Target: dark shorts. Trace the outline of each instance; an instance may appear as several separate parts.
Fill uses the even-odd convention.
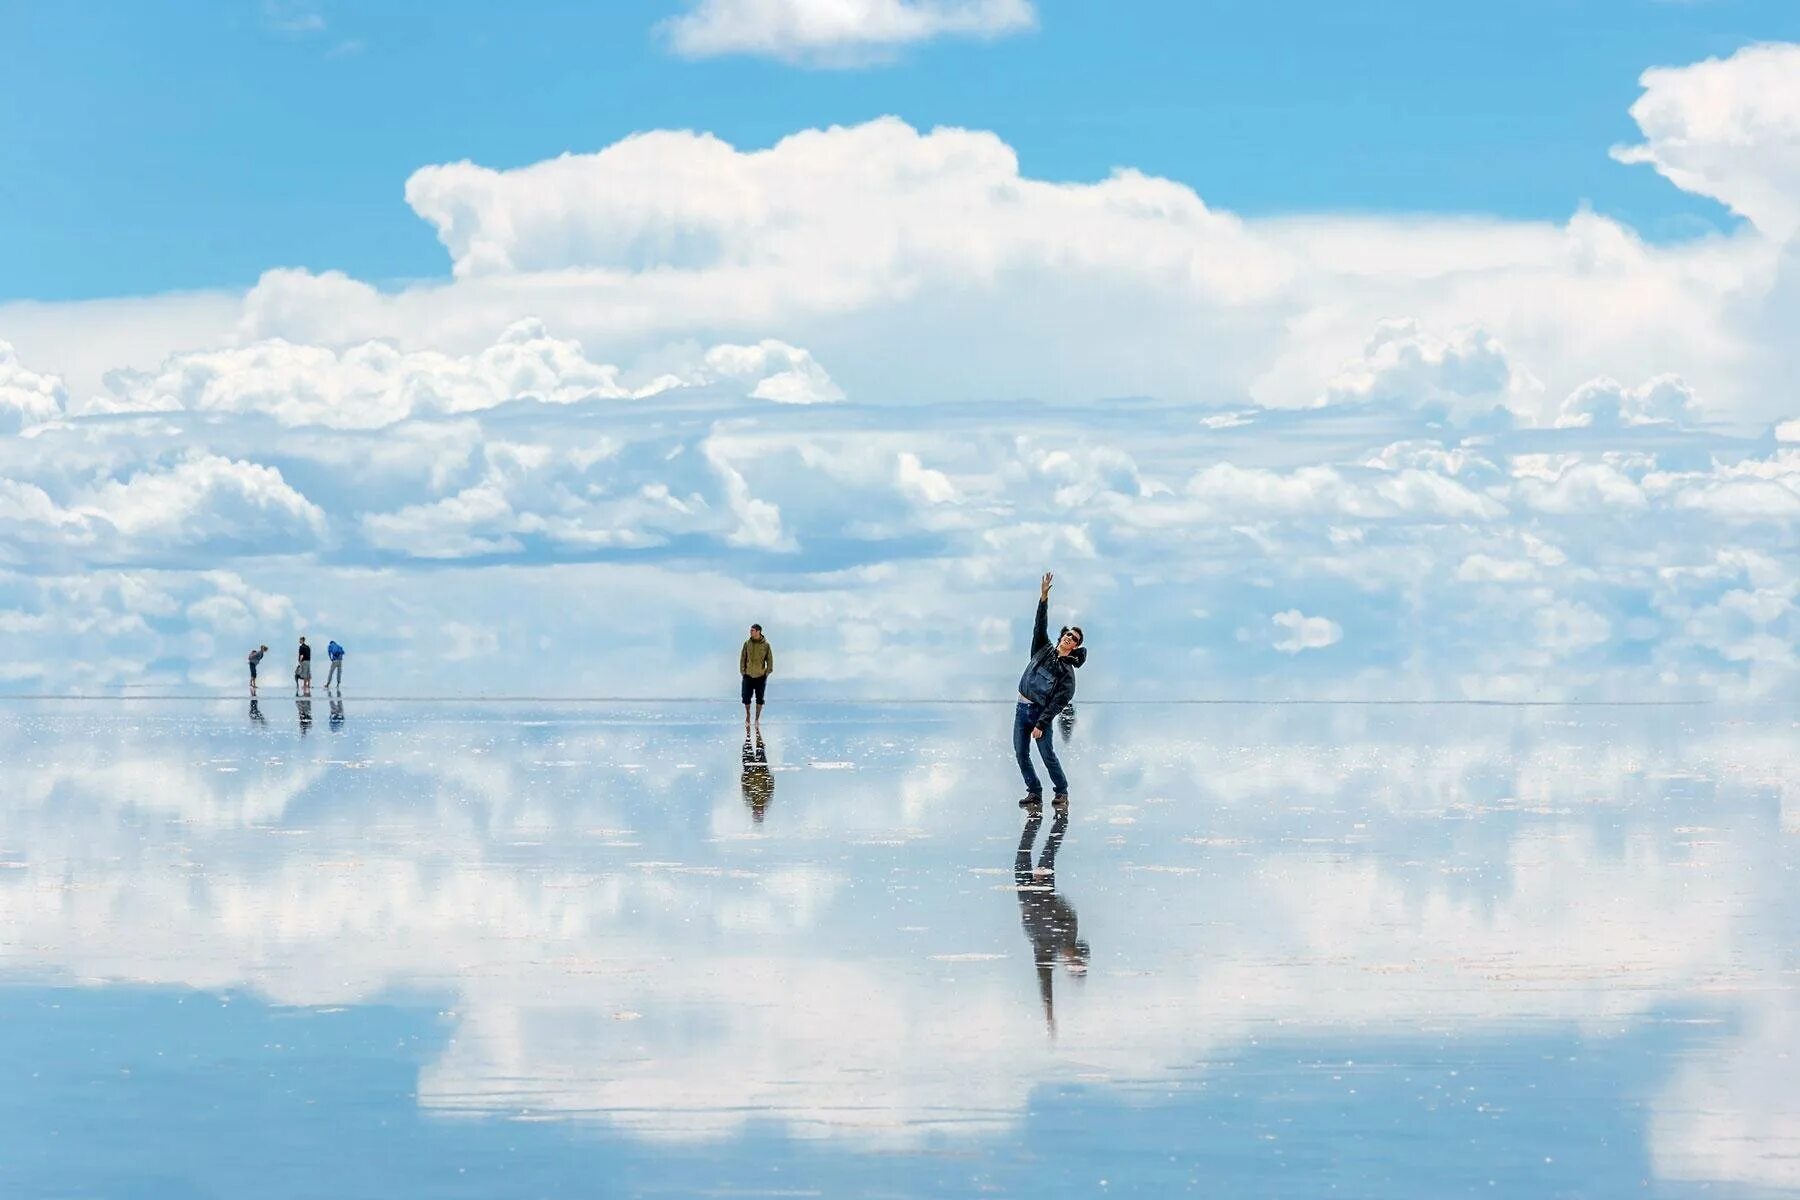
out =
[[[257,678],[257,664],[253,662],[248,664],[250,678],[253,680]]]
[[[768,676],[754,677],[743,675],[741,679],[741,703],[747,705],[751,703],[753,698],[758,705],[763,704]]]

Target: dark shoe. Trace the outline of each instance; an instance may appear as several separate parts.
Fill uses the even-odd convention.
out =
[[[1018,801],[1019,806],[1026,809],[1035,808],[1041,808],[1042,802],[1042,798],[1041,794],[1029,793]]]
[[[1069,805],[1069,796],[1065,793],[1060,793],[1053,796],[1053,807],[1058,812],[1067,812]]]

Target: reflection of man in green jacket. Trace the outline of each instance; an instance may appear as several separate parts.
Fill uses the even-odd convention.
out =
[[[754,720],[759,725],[763,707],[767,680],[773,671],[774,659],[772,648],[764,636],[760,624],[751,624],[749,634],[740,652],[741,700],[745,708],[747,731],[752,723],[752,698],[755,703]]]

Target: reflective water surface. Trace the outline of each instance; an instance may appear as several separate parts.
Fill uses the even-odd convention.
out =
[[[1799,720],[1791,709],[1091,705],[1065,730],[1072,810],[1021,811],[1006,706],[784,706],[748,737],[733,705],[447,705],[267,696],[260,702],[0,704],[0,1196],[1255,1195],[1757,1195],[1800,1190]]]

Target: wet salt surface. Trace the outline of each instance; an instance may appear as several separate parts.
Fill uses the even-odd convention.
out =
[[[988,1195],[1751,1195],[1800,1190],[1800,928],[1798,719],[1790,708],[1085,707],[1064,754],[1076,799],[1067,823],[1020,813],[1006,707],[780,706],[747,754],[731,706],[412,705],[269,696],[252,716],[243,702],[0,704],[0,1194],[9,1196]]]

